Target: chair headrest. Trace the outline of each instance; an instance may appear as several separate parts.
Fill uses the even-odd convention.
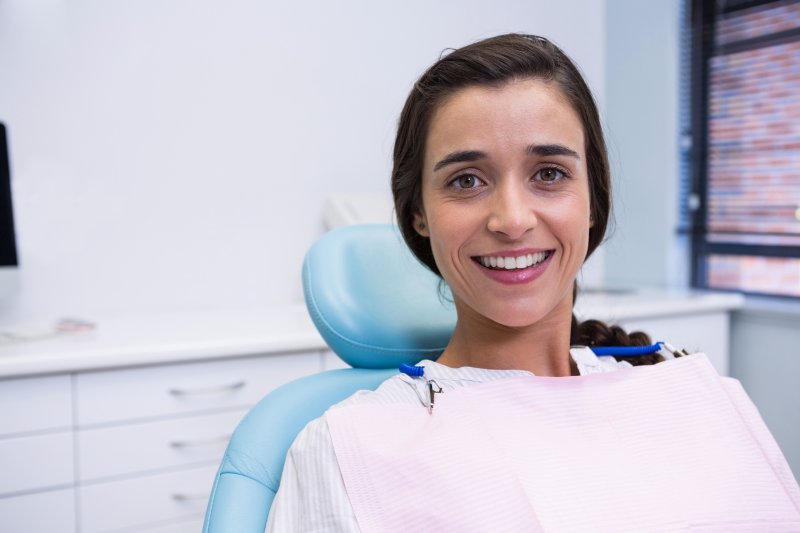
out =
[[[442,352],[451,337],[457,315],[448,293],[443,297],[440,293],[440,280],[411,254],[395,226],[366,224],[338,228],[323,235],[311,248],[306,255],[303,267],[303,286],[306,304],[311,317],[324,340],[341,359],[356,368],[392,368],[404,363],[414,364],[423,359],[435,359]]]

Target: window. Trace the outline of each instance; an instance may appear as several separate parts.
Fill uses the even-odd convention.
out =
[[[800,298],[800,1],[693,0],[688,2],[691,33],[691,86],[689,90],[691,119],[684,122],[686,129],[684,165],[687,181],[683,201],[684,228],[691,237],[693,286],[737,290],[749,293]]]

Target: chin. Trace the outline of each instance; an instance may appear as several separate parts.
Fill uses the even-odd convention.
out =
[[[527,295],[517,298],[505,296],[493,299],[479,297],[468,300],[455,297],[456,306],[459,316],[477,318],[481,317],[498,325],[510,328],[521,328],[531,326],[546,320],[550,320],[557,316],[561,316],[564,305],[569,306],[569,316],[572,312],[571,302],[542,290],[535,295]]]
[[[558,322],[565,317],[571,317],[572,311],[571,298],[560,297],[550,294],[540,294],[536,296],[516,299],[511,298],[498,302],[483,302],[483,306],[478,305],[472,308],[475,312],[500,325],[512,328],[520,328],[534,325],[543,321]],[[564,308],[568,305],[568,310]]]
[[[485,317],[502,326],[510,328],[520,328],[529,326],[540,322],[544,317],[544,312],[529,310],[525,312],[509,312],[509,310],[505,310],[501,312],[491,313],[484,314]]]

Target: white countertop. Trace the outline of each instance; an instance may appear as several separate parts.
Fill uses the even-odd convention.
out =
[[[734,293],[712,292],[689,290],[639,289],[629,292],[590,292],[579,295],[575,305],[574,312],[579,319],[584,320],[592,318],[609,322],[614,322],[635,319],[680,316],[718,311],[731,311],[741,308],[745,301],[742,295]]]
[[[60,334],[52,338],[0,344],[0,378],[5,377],[154,364],[173,363],[228,357],[327,349],[326,345],[315,329],[303,305],[296,305],[291,307],[210,311],[164,315],[104,317],[96,319],[96,329],[92,331]],[[25,325],[24,333],[31,334],[52,329],[52,324]]]
[[[0,343],[0,378],[157,364],[176,363],[228,357],[319,350],[328,348],[314,327],[303,305],[298,304],[282,308],[258,308],[140,316],[125,316],[90,318],[97,324],[94,331],[61,334],[45,339]],[[576,307],[576,315],[581,319],[593,318],[613,322],[642,318],[679,316],[737,309],[743,305],[743,297],[733,294],[680,291],[643,290],[632,293],[593,293],[580,295]],[[0,327],[0,330],[28,334],[52,332],[52,323]]]

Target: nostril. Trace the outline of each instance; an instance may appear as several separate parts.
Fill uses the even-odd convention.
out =
[[[530,205],[522,205],[518,199],[497,204],[494,211],[487,220],[487,228],[494,233],[506,235],[511,238],[516,238],[535,228],[538,223],[538,218]]]
[[[504,235],[509,238],[515,239],[520,237],[529,231],[533,230],[537,226],[535,218],[520,220],[512,220],[507,218],[503,220],[501,219],[490,220],[486,228],[493,233]]]

